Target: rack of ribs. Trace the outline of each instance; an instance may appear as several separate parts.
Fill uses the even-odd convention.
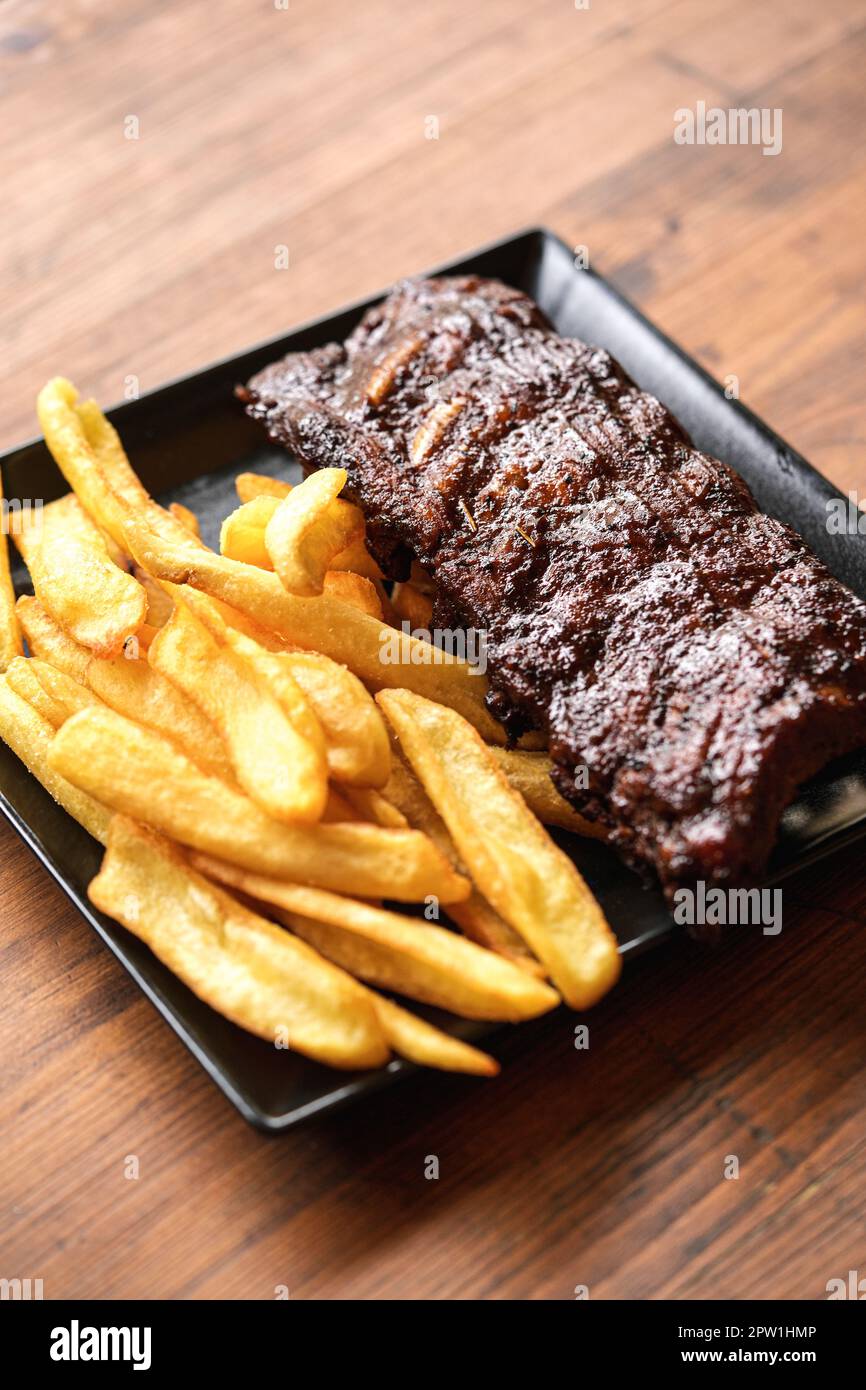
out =
[[[681,426],[656,399],[640,391],[608,353],[557,334],[530,298],[495,281],[463,277],[404,282],[366,316],[347,341],[273,363],[239,392],[251,414],[309,470],[329,465],[348,469],[347,495],[366,512],[369,547],[389,577],[404,578],[415,559],[435,582],[435,627],[473,627],[486,633],[490,708],[514,738],[529,727],[547,733],[557,787],[585,815],[602,822],[627,862],[656,873],[670,900],[678,885],[754,883],[765,868],[783,811],[800,785],[831,759],[866,742],[866,606],[835,579],[792,529],[759,512],[746,484],[728,466],[695,450]]]

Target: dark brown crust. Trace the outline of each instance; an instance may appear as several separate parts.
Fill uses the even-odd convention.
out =
[[[558,787],[583,813],[601,819],[630,863],[653,866],[669,895],[682,883],[752,882],[765,867],[782,811],[801,784],[829,759],[866,742],[866,607],[832,577],[793,530],[758,512],[747,486],[729,467],[695,450],[677,422],[655,399],[641,392],[606,353],[556,335],[531,299],[495,282],[461,278],[404,283],[366,317],[347,343],[289,357],[257,375],[244,393],[251,413],[308,468],[339,464],[349,470],[349,494],[366,512],[371,550],[392,577],[404,577],[414,556],[436,580],[438,625],[472,624],[487,632],[492,710],[515,731],[532,726],[548,731]],[[588,768],[589,790],[575,788],[575,770]]]

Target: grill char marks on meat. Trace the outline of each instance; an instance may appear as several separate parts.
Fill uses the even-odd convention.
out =
[[[291,356],[258,374],[243,394],[250,412],[309,469],[338,464],[349,471],[349,493],[367,515],[370,547],[391,577],[404,577],[414,556],[436,580],[438,626],[473,625],[486,631],[491,709],[515,733],[529,726],[548,731],[557,785],[579,810],[602,821],[629,863],[654,868],[669,897],[680,885],[749,883],[761,875],[783,812],[798,786],[832,758],[866,742],[866,607],[833,578],[794,531],[759,512],[745,483],[729,467],[695,450],[678,423],[604,352],[557,335],[531,299],[498,283],[472,277],[404,282],[365,318],[346,343]]]

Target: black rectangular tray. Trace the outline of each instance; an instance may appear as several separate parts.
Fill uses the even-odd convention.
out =
[[[549,231],[535,228],[468,255],[432,273],[476,273],[501,279],[530,293],[562,332],[607,348],[642,386],[660,398],[684,424],[699,448],[726,461],[744,477],[764,510],[794,526],[841,580],[866,599],[866,536],[827,534],[825,502],[842,494],[747,409],[726,397],[722,388],[597,274],[576,267],[570,250]],[[98,868],[101,849],[49,797],[7,748],[0,743],[0,808],[224,1093],[250,1122],[269,1131],[281,1131],[305,1118],[359,1097],[415,1069],[401,1060],[374,1074],[337,1073],[248,1035],[205,1006],[137,940],[89,905],[85,887]],[[232,395],[234,386],[279,355],[344,338],[375,298],[352,306],[111,410],[110,414],[146,487],[163,501],[183,500],[200,515],[205,541],[217,544],[220,520],[237,504],[232,481],[241,469],[292,476],[294,465],[264,441],[259,427],[248,420]],[[866,832],[866,753],[837,762],[807,787],[786,815],[770,875],[772,882]],[[603,846],[565,836],[563,841],[599,898],[626,955],[636,955],[675,930],[659,893],[645,887]],[[8,498],[52,500],[68,489],[42,441],[33,441],[7,453],[0,461]],[[464,1038],[478,1039],[494,1030],[490,1026],[447,1019],[427,1013]],[[15,576],[23,588],[27,577],[19,570]]]

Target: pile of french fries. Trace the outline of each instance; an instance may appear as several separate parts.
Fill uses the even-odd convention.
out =
[[[223,524],[219,554],[203,545],[194,515],[177,505],[165,510],[144,490],[106,416],[59,377],[42,389],[37,410],[48,446],[72,491],[11,528],[35,591],[14,601],[4,534],[0,550],[0,735],[60,804],[106,847],[101,870],[88,889],[93,904],[135,934],[204,1001],[252,1033],[337,1068],[379,1067],[396,1054],[425,1065],[487,1076],[498,1071],[495,1060],[414,1014],[391,994],[473,1019],[518,1022],[565,1003],[583,1009],[598,1000],[620,973],[616,941],[588,887],[543,824],[593,834],[553,787],[547,753],[510,747],[484,704],[485,681],[465,663],[412,636],[403,662],[383,661],[383,629],[430,621],[430,590],[421,574],[388,592],[365,544],[364,515],[340,495],[347,477],[341,468],[324,469],[296,486],[247,473],[236,479],[240,506]]]

